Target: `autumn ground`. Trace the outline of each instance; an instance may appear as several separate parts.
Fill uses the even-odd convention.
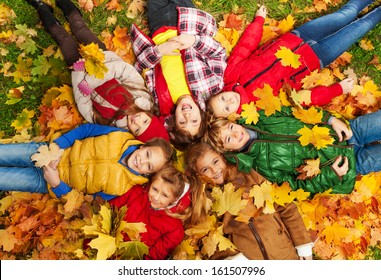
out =
[[[53,41],[43,28],[34,10],[23,0],[0,0],[0,110],[1,114],[0,133],[1,142],[50,141],[59,135],[83,122],[73,102],[70,84],[70,72],[65,66],[61,55]],[[138,259],[148,249],[139,240],[140,225],[129,224],[119,221],[124,212],[113,211],[103,202],[74,191],[61,200],[52,199],[47,195],[23,193],[0,193],[0,259],[97,259]],[[358,179],[353,193],[349,195],[320,194],[309,200],[307,193],[290,191],[287,187],[262,186],[268,196],[263,201],[271,212],[271,202],[283,203],[294,200],[297,204],[307,227],[317,240],[314,247],[315,259],[381,259],[381,190],[381,174],[375,173]],[[220,27],[216,38],[230,51],[247,23],[251,20],[259,4],[265,4],[269,10],[263,41],[273,38],[308,20],[336,9],[347,1],[339,0],[278,0],[258,1],[236,0],[194,1],[199,8],[214,14]],[[351,95],[335,99],[327,109],[337,112],[349,119],[367,112],[377,110],[380,106],[381,67],[379,61],[381,54],[381,25],[354,46],[335,63],[320,73],[315,73],[305,80],[305,87],[322,84],[327,85],[349,76],[356,78],[356,86]],[[84,17],[94,31],[105,43],[108,48],[116,52],[127,61],[132,63],[134,59],[128,36],[129,27],[133,21],[145,29],[144,0],[80,0],[74,2],[78,3]],[[231,188],[226,187],[224,191],[216,194],[216,202],[207,223],[188,230],[186,238],[171,257],[177,259],[206,259],[218,248],[222,250],[232,245],[221,234],[217,217],[227,210],[217,204],[220,199],[234,196]],[[133,241],[122,242],[119,235],[122,230],[127,232]],[[60,21],[65,22],[60,10],[54,9]],[[84,237],[91,241],[87,247],[82,246]],[[54,0],[45,0],[50,4],[54,5]],[[241,219],[247,219],[242,211]]]

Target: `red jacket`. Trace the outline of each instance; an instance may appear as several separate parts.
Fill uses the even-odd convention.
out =
[[[259,88],[263,88],[266,83],[271,86],[277,96],[284,83],[288,83],[293,88],[297,90],[302,89],[301,80],[315,70],[320,68],[320,63],[319,59],[311,47],[300,38],[292,33],[287,33],[272,41],[266,43],[259,47],[262,36],[264,19],[263,17],[257,16],[252,23],[248,25],[237,44],[234,48],[227,62],[228,63],[224,78],[225,86],[224,91],[234,91],[241,94],[241,105],[258,99],[251,93]],[[325,105],[334,97],[342,94],[342,87],[338,84],[328,87],[320,86],[311,90],[311,104],[305,105]],[[280,59],[274,55],[279,50],[281,46],[285,47],[293,51],[293,53],[300,55],[301,66],[296,69],[289,66],[282,66]]]
[[[124,218],[125,221],[133,223],[134,222],[141,222],[145,223],[147,231],[141,234],[141,241],[145,243],[149,248],[149,255],[145,256],[145,259],[165,259],[168,255],[176,246],[180,244],[184,236],[184,231],[182,221],[178,219],[168,216],[164,210],[156,210],[151,207],[148,197],[149,186],[145,187],[138,185],[132,188],[123,195],[115,198],[109,201],[111,205],[115,205],[119,208],[126,205],[128,209]],[[182,201],[182,207],[176,206],[171,211],[181,211],[190,205],[189,192],[179,201]],[[130,240],[126,234],[125,241]]]

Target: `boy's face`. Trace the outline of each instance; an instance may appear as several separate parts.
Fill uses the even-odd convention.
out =
[[[214,183],[219,185],[224,183],[224,179],[227,167],[227,165],[225,161],[222,156],[218,153],[213,151],[208,151],[202,155],[197,161],[196,166],[196,170],[199,175],[205,176],[213,181]]]
[[[130,132],[135,136],[140,136],[149,126],[152,120],[152,118],[147,114],[143,112],[140,112],[133,115],[128,115],[127,118],[127,125]]]
[[[151,147],[153,146],[146,147],[142,146],[142,147],[134,151],[128,159],[126,165],[135,171],[140,174],[150,174],[155,173],[161,169],[165,165],[166,161],[163,150],[159,147]]]
[[[165,208],[173,202],[174,202],[176,198],[174,196],[172,192],[168,182],[166,182],[160,177],[159,177],[152,181],[148,194],[149,200],[151,203],[151,207],[155,209]]]
[[[196,135],[199,130],[201,122],[201,116],[199,107],[196,104],[191,96],[187,95],[177,101],[177,104],[175,112],[175,118],[176,126],[183,131],[189,132],[192,136]]]
[[[209,106],[210,106],[214,116],[217,117],[227,118],[230,114],[235,113],[237,112],[240,105],[240,95],[237,93],[232,91],[228,91],[226,92],[222,92],[214,96],[210,97]]]
[[[224,126],[220,129],[221,134],[221,138],[223,142],[223,147],[225,151],[238,151],[245,146],[246,143],[250,140],[250,136],[246,129],[240,125],[239,125],[235,123],[229,123]]]

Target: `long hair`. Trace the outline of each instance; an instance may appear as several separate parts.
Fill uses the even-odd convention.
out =
[[[165,166],[173,164],[172,163],[175,152],[170,143],[164,139],[162,138],[156,137],[151,139],[142,145],[142,147],[158,147],[162,149],[164,156],[167,162],[167,163]]]
[[[185,150],[187,146],[196,141],[200,140],[204,135],[207,129],[207,115],[204,111],[200,109],[200,113],[201,119],[200,126],[198,132],[193,136],[188,132],[181,130],[176,124],[175,116],[170,117],[167,121],[169,136],[170,134],[170,140],[176,149],[183,151]]]

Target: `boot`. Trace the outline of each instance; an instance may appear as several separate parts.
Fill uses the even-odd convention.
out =
[[[81,16],[81,13],[79,9],[69,0],[56,0],[56,4],[62,11],[65,17],[68,18],[70,14],[74,11],[78,11]]]
[[[36,9],[43,24],[46,29],[49,30],[49,26],[50,27],[54,25],[60,25],[59,21],[57,19],[53,14],[53,8],[40,0],[25,0]]]

